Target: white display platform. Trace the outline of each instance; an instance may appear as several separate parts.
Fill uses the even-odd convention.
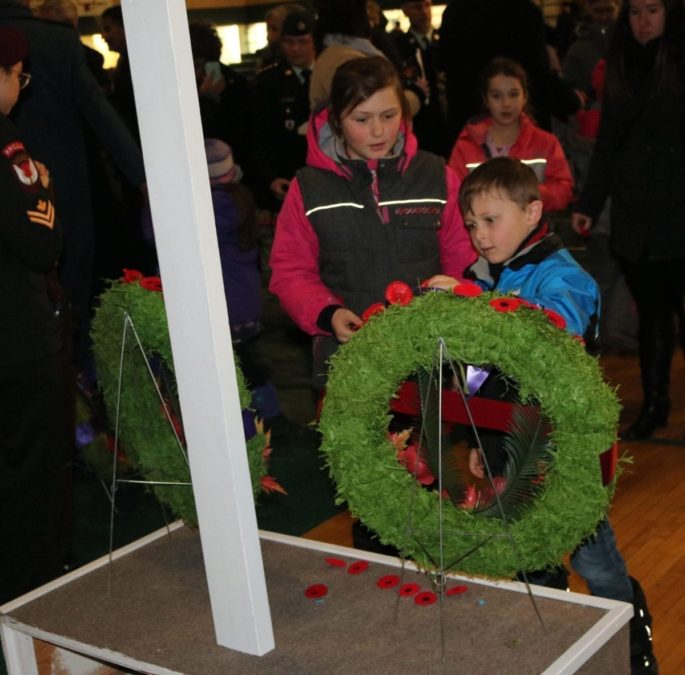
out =
[[[452,577],[448,585],[465,584],[469,591],[423,608],[392,590],[380,590],[377,579],[391,573],[429,589],[427,578],[395,558],[268,532],[260,533],[277,648],[265,656],[254,656],[216,646],[198,533],[175,523],[169,536],[164,529],[115,552],[111,575],[111,593],[108,597],[109,560],[107,556],[0,607],[3,646],[10,675],[37,675],[33,637],[84,656],[136,672],[157,673],[319,674],[390,673],[506,672],[515,673],[629,672],[627,624],[632,615],[632,606],[602,598],[532,587],[547,630],[541,628],[523,585]],[[369,569],[355,576],[326,563],[326,556],[335,556],[347,562],[368,560]],[[328,595],[317,600],[305,597],[304,589],[318,582],[328,586]],[[444,636],[439,628],[442,611]]]

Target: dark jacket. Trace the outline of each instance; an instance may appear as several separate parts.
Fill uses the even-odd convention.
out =
[[[29,9],[9,0],[0,0],[0,25],[14,27],[25,34],[29,43],[29,54],[23,68],[33,76],[30,84],[11,113],[32,156],[47,165],[54,180],[57,208],[64,227],[64,254],[61,271],[61,279],[71,300],[80,306],[88,302],[90,293],[94,223],[92,215],[85,143],[82,125],[83,118],[96,134],[117,165],[133,185],[141,185],[145,179],[141,153],[121,120],[106,99],[100,87],[86,65],[83,48],[77,33],[72,27],[34,18]]]
[[[0,367],[19,364],[56,354],[59,350],[57,324],[48,297],[46,275],[54,268],[60,251],[61,237],[54,206],[46,189],[42,186],[36,167],[21,141],[16,128],[4,115],[0,115],[0,240]]]
[[[658,39],[643,47],[633,40],[628,43],[625,74],[628,89],[632,94],[619,100],[609,98],[604,101],[599,133],[584,190],[576,210],[596,219],[607,197],[611,196],[611,246],[617,257],[635,260],[645,257],[655,260],[685,258],[685,166],[683,128],[685,112],[685,66],[680,65],[680,91],[660,94],[655,91],[653,71],[658,45]]]
[[[256,74],[251,100],[251,131],[254,167],[265,190],[275,178],[293,179],[296,171],[306,164],[307,143],[304,129],[309,118],[309,83],[303,83],[294,70],[287,62],[277,62],[269,65]]]

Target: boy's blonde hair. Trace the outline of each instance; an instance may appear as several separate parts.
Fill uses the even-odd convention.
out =
[[[524,209],[532,202],[540,199],[539,185],[535,172],[528,166],[519,160],[511,157],[497,157],[488,160],[479,166],[463,180],[459,194],[459,202],[463,215],[471,212],[473,199],[482,194],[493,191],[500,192]]]

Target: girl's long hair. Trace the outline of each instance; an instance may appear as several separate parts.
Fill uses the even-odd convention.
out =
[[[662,95],[676,92],[683,86],[679,79],[679,66],[683,56],[683,41],[685,37],[685,27],[683,7],[683,0],[661,0],[665,10],[664,30],[657,47],[653,69],[652,94]],[[614,33],[607,57],[606,81],[604,94],[606,99],[619,100],[630,97],[633,93],[628,75],[627,59],[629,51],[640,47],[633,35],[629,22],[630,10],[630,0],[624,0],[618,16]]]

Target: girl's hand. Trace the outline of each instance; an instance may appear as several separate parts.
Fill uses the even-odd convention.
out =
[[[469,459],[468,466],[471,473],[476,477],[482,479],[485,477],[484,465],[481,453],[478,448],[471,448],[469,454]]]
[[[455,278],[445,275],[434,275],[434,276],[422,282],[421,286],[424,287],[441,289],[447,291],[452,291],[460,282]]]
[[[331,320],[334,335],[340,343],[346,343],[362,325],[362,321],[355,313],[348,309],[344,308],[340,308],[335,311]]]
[[[576,212],[572,214],[572,228],[579,234],[583,236],[588,236],[593,223],[591,218],[584,214]]]

